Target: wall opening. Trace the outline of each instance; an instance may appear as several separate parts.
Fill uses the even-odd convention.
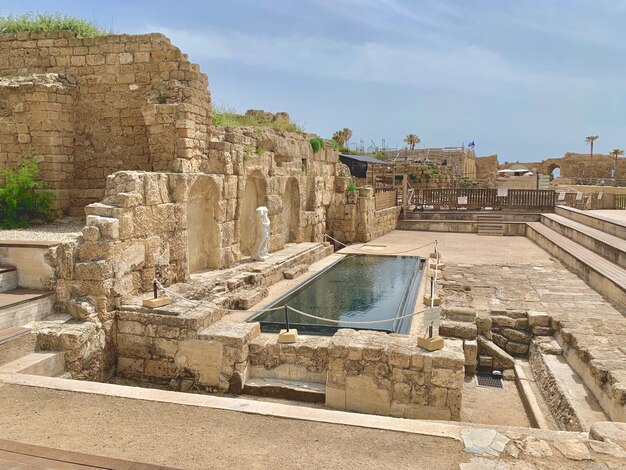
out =
[[[552,179],[559,178],[560,176],[561,169],[560,168],[558,165],[553,164],[548,168],[551,180]]]
[[[216,221],[216,211],[218,203],[219,194],[217,186],[210,177],[200,177],[193,185],[189,194],[187,210],[188,244],[188,260],[190,273],[206,269],[221,267],[221,235],[219,227]]]
[[[247,177],[243,196],[239,203],[240,207],[239,213],[240,215],[240,250],[242,255],[247,256],[251,255],[258,237],[258,230],[256,218],[256,210],[259,206],[266,205],[265,200],[266,198],[264,181],[261,175],[252,174]]]
[[[292,177],[287,182],[284,193],[283,208],[283,218],[285,230],[285,243],[292,243],[301,241],[300,238],[300,201],[299,184],[297,179]]]

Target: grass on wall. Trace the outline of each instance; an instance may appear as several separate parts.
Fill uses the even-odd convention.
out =
[[[0,33],[16,33],[23,32],[44,33],[54,31],[72,31],[79,37],[86,38],[114,34],[111,30],[102,28],[91,22],[67,15],[63,15],[59,13],[25,13],[27,14],[17,15],[10,14],[6,16],[0,16]]]
[[[225,127],[240,127],[247,126],[272,128],[286,131],[303,133],[304,129],[297,124],[292,122],[279,121],[271,122],[262,121],[253,115],[245,115],[239,114],[232,108],[217,106],[213,106],[212,124]]]

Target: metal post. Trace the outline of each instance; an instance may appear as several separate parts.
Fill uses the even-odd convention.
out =
[[[438,242],[439,241],[435,240],[435,253],[438,253]]]
[[[286,327],[286,331],[289,332],[290,328],[288,314],[288,309],[287,305],[284,306],[285,314],[285,319]]]
[[[435,276],[431,277],[431,308],[434,308],[434,304],[435,288],[435,281],[434,277]]]
[[[158,296],[158,288],[157,281],[155,278],[153,281],[153,292],[154,298],[155,300]]]

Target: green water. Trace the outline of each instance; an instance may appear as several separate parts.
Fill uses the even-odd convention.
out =
[[[274,303],[272,307],[285,305],[321,317],[342,321],[339,325],[306,317],[289,310],[289,321],[294,324],[316,325],[338,327],[357,327],[390,331],[393,330],[393,321],[378,324],[362,326],[351,324],[350,321],[366,321],[387,319],[396,317],[400,309],[404,307],[403,299],[406,291],[411,291],[408,282],[412,279],[419,257],[350,255],[320,274],[313,280]],[[284,323],[285,313],[281,311],[266,312],[253,319],[262,323]],[[408,301],[409,308],[414,305],[414,299]],[[410,322],[405,322],[405,330]]]

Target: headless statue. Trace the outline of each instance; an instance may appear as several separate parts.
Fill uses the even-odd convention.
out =
[[[268,216],[268,210],[266,206],[261,206],[256,209],[256,214],[259,237],[252,256],[252,259],[256,261],[266,261],[269,257],[268,251],[270,232],[270,220]]]

